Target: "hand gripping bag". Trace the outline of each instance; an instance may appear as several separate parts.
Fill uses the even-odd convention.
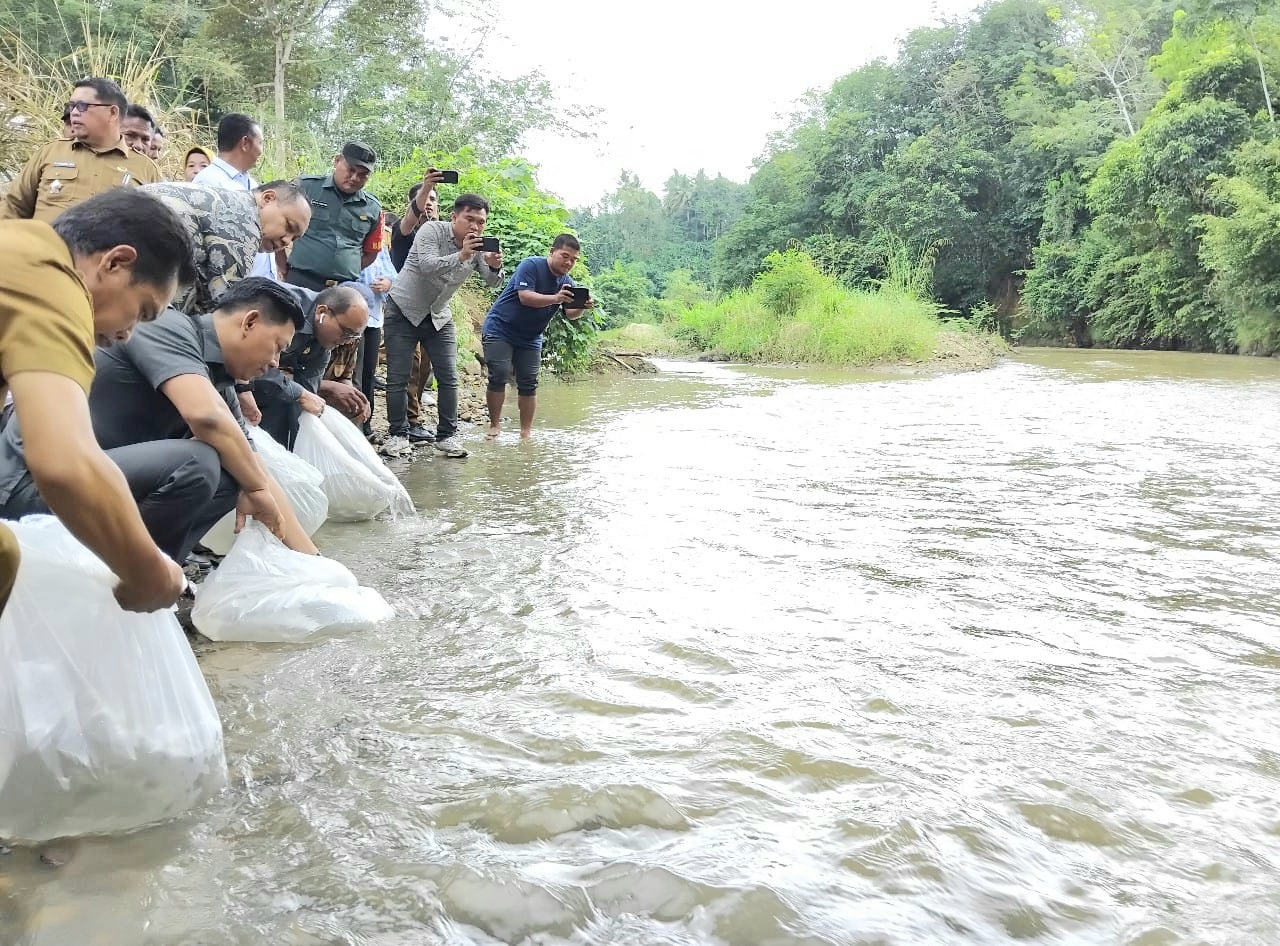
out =
[[[216,641],[301,642],[318,636],[365,631],[394,617],[393,610],[376,590],[359,586],[351,572],[338,561],[291,551],[257,522],[249,522],[220,566],[199,586],[191,621],[202,634]]]
[[[53,516],[34,516],[9,525],[20,540],[22,559],[14,590],[0,620],[0,839],[35,842],[61,837],[127,831],[178,816],[221,789],[227,781],[222,729],[210,692],[174,614],[168,610],[145,615],[123,612],[112,597],[116,577]]]
[[[325,409],[319,419],[348,454],[375,475],[388,489],[389,507],[393,517],[416,515],[415,507],[404,486],[373,448],[359,429],[352,422],[339,412]]]
[[[267,469],[277,481],[288,498],[302,526],[308,535],[313,535],[328,518],[328,498],[323,488],[324,477],[314,467],[279,444],[262,428],[249,427],[249,436]],[[201,540],[201,545],[218,555],[227,555],[236,537],[234,531],[236,515],[234,509],[213,527]]]
[[[329,519],[339,522],[354,522],[370,520],[389,507],[391,498],[387,485],[366,466],[352,457],[343,447],[320,418],[304,412],[300,419],[300,427],[294,449],[295,454],[316,468],[323,477],[322,486],[329,502]],[[326,409],[325,414],[334,413]]]

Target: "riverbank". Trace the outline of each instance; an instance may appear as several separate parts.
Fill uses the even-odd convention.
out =
[[[1002,337],[989,333],[944,328],[939,329],[930,354],[918,359],[892,359],[857,365],[857,367],[905,367],[936,368],[943,371],[962,372],[981,370],[994,366],[1001,358],[1012,354],[1013,349]],[[698,350],[686,342],[669,334],[662,326],[636,323],[603,333],[601,337],[601,349],[613,357],[648,359],[652,357],[726,362],[743,360],[719,350]],[[751,363],[771,363],[766,360],[744,359]]]

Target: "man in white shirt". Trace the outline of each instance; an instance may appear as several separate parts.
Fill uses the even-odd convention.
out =
[[[193,183],[215,188],[251,191],[257,186],[250,173],[260,160],[264,150],[264,141],[261,127],[249,116],[242,113],[229,113],[220,120],[217,135],[218,154],[209,165],[194,178]],[[255,257],[250,275],[276,279],[277,275],[273,253],[259,253]]]

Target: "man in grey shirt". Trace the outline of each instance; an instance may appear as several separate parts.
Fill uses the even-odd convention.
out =
[[[461,194],[454,203],[450,221],[425,222],[418,231],[405,264],[384,305],[384,337],[387,353],[387,401],[389,436],[381,451],[388,456],[403,456],[412,450],[408,437],[407,388],[414,350],[420,342],[427,351],[436,374],[438,421],[434,448],[444,456],[458,458],[468,456],[456,438],[458,410],[457,340],[450,307],[451,298],[470,275],[477,272],[491,288],[502,284],[502,252],[483,252],[483,232],[490,212],[487,200],[475,194]]]

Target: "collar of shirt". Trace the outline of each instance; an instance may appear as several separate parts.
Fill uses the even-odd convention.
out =
[[[87,143],[78,139],[71,139],[71,146],[74,151],[76,148],[88,150],[97,155],[104,155],[114,151],[118,151],[128,157],[131,153],[122,136],[116,143],[101,149],[95,149]]]
[[[365,192],[362,188],[353,194],[348,194],[340,190],[337,186],[332,173],[329,173],[324,179],[321,187],[331,190],[345,202],[366,201],[366,196]]]
[[[200,333],[203,358],[210,371],[210,379],[214,386],[220,389],[233,383],[235,379],[231,378],[225,367],[223,351],[217,333],[212,313],[193,317]]]
[[[228,179],[242,185],[247,189],[252,189],[252,179],[248,173],[239,170],[230,164],[219,156],[215,156],[211,162],[211,166],[216,168],[228,177]]]

